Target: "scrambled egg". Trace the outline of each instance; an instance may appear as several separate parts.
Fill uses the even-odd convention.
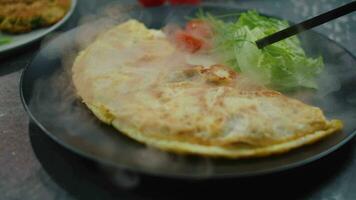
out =
[[[49,26],[56,23],[64,17],[70,7],[71,1],[69,0],[0,0],[0,30],[5,32],[14,33],[19,33],[28,32],[32,30],[37,28]]]

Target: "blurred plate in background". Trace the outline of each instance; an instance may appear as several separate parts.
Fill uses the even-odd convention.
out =
[[[60,21],[55,24],[51,26],[38,29],[31,31],[27,33],[17,34],[11,34],[1,33],[0,31],[0,37],[4,36],[8,38],[11,38],[11,42],[1,45],[0,46],[0,53],[8,51],[24,46],[41,38],[50,33],[67,21],[72,14],[74,10],[77,3],[77,0],[71,0],[71,6],[67,13]]]

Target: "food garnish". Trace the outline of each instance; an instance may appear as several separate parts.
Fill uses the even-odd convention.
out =
[[[9,37],[0,36],[0,45],[2,45],[10,43],[10,42],[13,40]]]
[[[318,87],[315,80],[322,70],[324,65],[323,60],[321,56],[314,58],[308,57],[302,47],[299,39],[295,36],[288,38],[284,40],[268,46],[261,50],[257,48],[255,41],[289,26],[287,21],[261,15],[254,11],[247,11],[239,15],[235,20],[227,22],[223,21],[220,17],[201,12],[198,15],[198,19],[204,21],[210,25],[214,32],[213,43],[213,50],[221,55],[225,63],[237,71],[249,75],[262,83],[275,89],[283,91],[292,90],[301,87],[316,89]]]

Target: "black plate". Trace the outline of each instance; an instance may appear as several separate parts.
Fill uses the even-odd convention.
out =
[[[97,161],[133,171],[156,176],[182,178],[202,178],[235,177],[247,176],[270,173],[300,166],[320,158],[335,150],[350,140],[355,133],[356,127],[354,120],[356,116],[356,97],[353,93],[353,88],[356,88],[356,59],[344,48],[333,41],[318,33],[310,31],[301,36],[302,43],[310,56],[322,55],[329,75],[324,77],[318,93],[304,93],[304,100],[322,108],[328,118],[337,118],[345,121],[345,126],[342,132],[333,135],[318,143],[295,150],[286,154],[263,158],[234,160],[214,159],[199,157],[174,155],[149,148],[134,141],[119,133],[111,127],[103,124],[93,116],[90,111],[75,97],[70,75],[70,67],[77,52],[75,37],[77,31],[73,30],[60,36],[48,43],[38,54],[30,65],[24,70],[21,81],[21,93],[24,107],[36,124],[53,139],[67,148],[81,155]],[[167,6],[151,9],[132,11],[131,15],[143,21],[150,27],[160,27],[167,21],[184,22],[184,16],[191,15],[198,10],[193,7],[181,7],[173,9]],[[216,14],[223,14],[242,11],[233,8],[215,7],[205,7],[204,9]],[[332,80],[325,84],[325,79]]]

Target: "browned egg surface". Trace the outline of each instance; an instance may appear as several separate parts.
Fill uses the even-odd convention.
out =
[[[73,80],[78,94],[84,102],[100,120],[112,125],[123,133],[136,140],[154,147],[173,152],[188,153],[209,156],[220,156],[232,158],[258,156],[284,152],[303,145],[314,142],[342,128],[342,123],[336,120],[327,121],[319,108],[311,106],[254,83],[244,76],[221,64],[220,58],[208,53],[198,53],[194,54],[179,50],[170,42],[162,31],[158,30],[147,29],[141,22],[131,20],[113,28],[101,35],[77,57],[73,69]]]

